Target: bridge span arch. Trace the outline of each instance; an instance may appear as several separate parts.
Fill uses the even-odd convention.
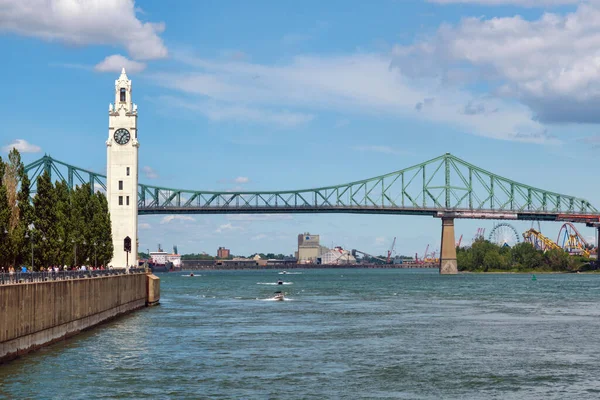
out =
[[[600,212],[586,199],[534,187],[503,177],[469,163],[451,154],[447,153],[425,162],[383,175],[342,184],[298,190],[274,191],[246,191],[224,192],[179,189],[143,184],[138,185],[138,215],[183,214],[315,213],[350,213],[430,216],[442,219],[442,262],[453,258],[455,271],[456,259],[453,222],[455,218],[557,221],[579,223],[600,227]],[[45,155],[40,159],[29,164],[25,168],[29,175],[34,195],[37,179],[43,171],[48,171],[52,177],[66,181],[70,188],[88,182],[93,190],[106,191],[106,175],[80,168]]]

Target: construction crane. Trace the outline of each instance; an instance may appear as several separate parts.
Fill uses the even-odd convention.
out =
[[[392,262],[391,258],[392,254],[395,250],[396,237],[394,237],[392,245],[390,249],[387,254],[386,264],[391,264]]]
[[[387,264],[387,260],[380,258],[364,252],[354,249],[351,251],[353,257],[356,257],[356,253],[358,253],[364,256],[380,261]]]
[[[456,247],[460,247],[462,240],[463,236],[462,233],[456,246]]]

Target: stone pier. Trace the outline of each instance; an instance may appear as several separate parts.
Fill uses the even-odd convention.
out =
[[[454,218],[447,218],[443,217],[442,220],[441,249],[439,270],[440,274],[457,274],[458,272],[457,266],[456,245],[454,227]]]

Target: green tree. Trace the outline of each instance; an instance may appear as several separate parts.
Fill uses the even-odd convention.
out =
[[[105,195],[97,191],[95,195],[97,197],[98,205],[98,211],[100,215],[99,222],[101,227],[97,243],[98,261],[99,265],[105,265],[113,258],[114,250],[112,236],[111,217],[109,212],[107,199]]]
[[[84,184],[73,189],[71,195],[71,213],[70,226],[71,230],[70,235],[72,250],[74,252],[72,261],[75,266],[79,266],[85,263],[89,257],[89,239],[91,234],[90,223],[93,214],[89,207],[91,199],[90,184]]]
[[[21,159],[20,154],[17,150],[13,148],[8,155],[8,161],[4,164],[2,178],[3,184],[6,188],[8,206],[10,210],[10,220],[8,228],[8,237],[6,245],[7,249],[7,256],[11,261],[10,263],[17,266],[25,260],[29,259],[29,253],[25,236],[28,226],[33,222],[33,211],[30,199],[30,182]]]
[[[57,199],[55,189],[51,182],[50,175],[46,169],[39,177],[37,181],[37,191],[36,195],[33,199],[34,223],[35,228],[29,234],[33,245],[35,270],[44,267],[52,266],[58,264],[59,236],[57,231],[58,219],[58,210]]]
[[[71,192],[69,191],[68,184],[64,181],[60,180],[55,182],[55,188],[54,188],[56,203],[56,214],[57,222],[56,226],[57,236],[57,247],[56,262],[61,265],[67,265],[73,258],[70,231],[71,233]]]
[[[10,252],[11,247],[10,242],[9,229],[11,214],[11,212],[8,201],[7,189],[3,182],[5,168],[5,164],[0,156],[0,271],[3,267],[6,272],[11,261]]]
[[[495,250],[490,250],[485,254],[483,264],[485,271],[502,270],[506,270],[510,268],[510,264],[505,258],[505,257]]]
[[[543,257],[545,266],[548,270],[555,271],[574,270],[576,266],[575,260],[568,253],[561,249],[552,249],[545,252]]]
[[[511,250],[512,260],[516,268],[523,270],[524,269],[538,269],[542,267],[543,261],[543,252],[536,250],[534,246],[530,243],[525,242],[515,245]]]

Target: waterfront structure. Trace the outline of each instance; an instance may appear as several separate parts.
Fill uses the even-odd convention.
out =
[[[215,265],[223,266],[250,267],[255,267],[259,266],[259,264],[256,260],[252,259],[243,258],[239,257],[234,258],[230,260],[226,259],[221,259],[216,261]]]
[[[158,265],[165,265],[167,262],[170,254],[165,251],[164,251],[159,247],[158,251],[156,251],[150,252],[150,258],[152,263]]]
[[[230,257],[230,250],[226,248],[222,247],[219,247],[217,253],[217,258],[222,259],[226,259]]]
[[[320,235],[312,235],[307,232],[298,235],[298,249],[296,255],[296,257],[299,263],[316,263],[318,258],[325,252],[329,251],[329,249],[325,247],[320,245]]]
[[[137,106],[132,101],[132,85],[123,67],[120,77],[115,81],[115,103],[109,105],[109,119],[108,138],[106,142],[107,150],[107,173],[106,186],[108,206],[110,212],[114,253],[110,265],[120,268],[132,265],[137,265],[138,243],[138,154],[139,147],[137,125]],[[127,251],[126,240],[130,243],[129,252]]]
[[[338,246],[321,255],[320,259],[322,264],[331,265],[335,265],[356,264],[356,258],[352,255],[350,251],[346,250]]]
[[[141,215],[190,214],[277,213],[350,213],[392,215],[415,215],[439,218],[442,222],[439,266],[441,274],[456,274],[457,270],[454,219],[530,220],[580,223],[597,229],[596,237],[600,236],[600,211],[587,200],[534,187],[492,173],[467,162],[453,155],[447,153],[441,156],[401,170],[371,178],[338,185],[299,190],[259,192],[218,192],[174,189],[138,184],[140,196],[137,211]],[[64,163],[47,155],[24,167],[34,185],[42,171],[55,172],[73,188],[76,182],[97,184],[101,187],[113,188],[117,180],[112,176],[104,183],[105,176]],[[115,195],[111,194],[109,198],[116,258],[121,255],[122,242],[115,234]],[[300,252],[300,242],[297,255],[300,262],[309,251],[307,262],[321,254],[323,250],[307,249]],[[137,240],[132,240],[132,244],[137,248]],[[137,200],[137,191],[131,193]],[[137,181],[137,161],[136,157],[136,177]]]

